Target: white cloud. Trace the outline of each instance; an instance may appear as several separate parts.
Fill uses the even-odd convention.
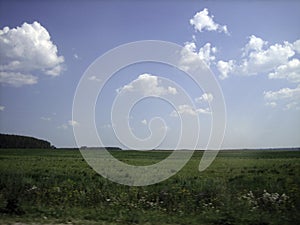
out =
[[[267,41],[264,41],[264,40],[260,38],[255,36],[256,35],[252,35],[249,37],[249,41],[246,45],[244,49],[244,55],[245,55],[250,51],[254,50],[257,51],[261,51],[263,47],[263,46],[267,45]]]
[[[128,92],[126,91],[135,92],[140,92],[147,96],[151,95],[158,96],[169,94],[175,95],[177,92],[176,88],[168,86],[167,88],[164,87],[159,85],[160,81],[158,77],[150,74],[144,73],[146,74],[139,75],[137,79],[134,80],[130,83],[117,90],[118,94],[122,91]]]
[[[199,108],[195,111],[197,111],[197,113],[204,114],[211,114],[211,110],[210,112],[209,108]]]
[[[69,128],[70,127],[72,127],[79,126],[79,122],[78,122],[74,120],[70,120],[66,123],[61,124],[63,125],[58,126],[59,129],[64,129],[65,130]]]
[[[283,88],[278,91],[270,91],[264,92],[264,96],[266,100],[275,100],[275,101],[280,99],[295,98],[299,98],[300,96],[300,85],[294,89],[288,88]]]
[[[298,108],[300,108],[300,85],[299,85],[295,88],[283,88],[277,91],[266,91],[262,94],[264,94],[264,98],[267,102],[266,104],[270,106],[276,106],[280,103],[284,105],[285,105],[285,109]]]
[[[101,82],[101,79],[94,75],[89,77],[88,76],[88,80],[92,81]]]
[[[63,56],[58,56],[58,51],[56,45],[51,40],[50,34],[48,32],[41,24],[35,21],[33,24],[24,23],[21,27],[12,28],[4,27],[0,32],[0,62],[1,82],[15,86],[19,86],[37,83],[37,77],[33,74],[40,73],[52,76],[58,76],[63,70],[63,64],[64,60]]]
[[[257,75],[258,73],[262,73],[271,71],[277,67],[288,62],[289,58],[293,56],[295,53],[292,48],[291,44],[287,42],[282,43],[284,44],[279,44],[277,43],[264,50],[265,49],[249,49],[252,50],[248,52],[245,59],[243,59],[242,63],[239,67],[238,72],[242,74],[243,75]],[[251,41],[251,37],[254,38],[251,35],[248,45]]]
[[[293,44],[293,48],[299,55],[300,53],[300,39],[298,40],[296,40]]]
[[[73,55],[74,59],[77,59],[75,60],[79,59],[79,57],[76,53]]]
[[[206,43],[202,48],[200,48],[198,53],[197,54],[196,48],[197,48],[195,43],[193,42],[186,42],[184,46],[181,51],[181,57],[179,63],[179,68],[185,71],[192,71],[202,67],[203,65],[203,61],[208,66],[209,66],[216,60],[215,55],[214,55],[217,51],[216,47],[212,47],[210,43]]]
[[[268,75],[268,79],[284,79],[290,82],[299,84],[296,88],[283,88],[277,91],[264,91],[264,97],[267,106],[273,107],[281,107],[283,104],[285,109],[299,108],[300,96],[299,91],[300,93],[300,61],[296,54],[300,52],[300,39],[292,43],[285,41],[282,43],[276,43],[271,45],[266,41],[261,38],[251,35],[248,42],[242,50],[241,60],[238,62],[234,60],[230,60],[226,62],[221,60],[217,62],[217,67],[220,72],[220,78],[224,79],[231,75],[245,75],[243,76],[261,74]]]
[[[100,127],[106,129],[110,129],[114,127],[115,127],[115,125],[109,124],[105,124]]]
[[[18,72],[10,72],[0,71],[0,83],[12,85],[12,86],[19,87],[23,85],[29,85],[36,84],[38,80],[38,78],[34,76],[29,74],[25,74]]]
[[[267,102],[266,105],[272,107],[273,108],[277,106],[277,103],[275,102]]]
[[[218,60],[217,67],[221,75],[220,76],[219,75],[220,79],[224,79],[228,78],[228,74],[232,73],[234,71],[235,67],[235,61],[231,60],[230,60],[227,62],[226,62],[222,60],[220,60],[219,62]]]
[[[214,61],[216,59],[214,55],[217,51],[216,47],[212,47],[210,43],[206,43],[203,47],[199,49],[198,55],[200,59],[202,59],[209,67],[210,65],[210,63]]]
[[[204,93],[204,94],[194,100],[198,103],[204,102],[208,102],[208,103],[212,102],[213,98],[213,95],[210,93]]]
[[[39,119],[46,121],[51,121],[51,118],[49,117],[42,117]]]
[[[299,44],[297,41],[292,44],[286,41],[281,44],[277,43],[273,45],[268,46],[268,42],[254,35],[251,35],[248,42],[243,49],[242,57],[240,61],[230,60],[227,62],[220,60],[217,66],[221,74],[221,79],[228,78],[229,74],[244,75],[255,75],[265,73],[271,73],[275,70],[275,74],[277,69],[282,70],[281,66],[286,65],[290,63],[290,59],[295,55],[295,46]],[[291,67],[291,65],[288,66]]]
[[[0,111],[4,111],[5,110],[5,106],[0,105]]]
[[[64,129],[64,130],[68,129],[68,125],[67,124],[63,124],[57,127],[59,129]]]
[[[179,114],[183,115],[183,114],[192,116],[196,116],[200,113],[205,114],[210,114],[209,108],[201,109],[203,108],[195,109],[190,105],[184,104],[183,105],[179,105],[178,107],[178,111],[174,110],[171,112],[170,116],[175,117],[179,116],[177,115]]]
[[[190,23],[194,28],[197,31],[202,32],[203,30],[212,31],[224,32],[225,34],[229,34],[228,30],[226,25],[222,25],[215,23],[213,19],[215,17],[212,15],[210,16],[207,8],[204,8],[202,11],[198,12],[194,15],[192,19],[190,19]]]
[[[299,83],[300,81],[300,60],[295,58],[285,64],[277,67],[274,72],[268,74],[268,77],[271,79],[286,79],[291,82],[295,83]]]
[[[75,126],[79,126],[79,123],[77,121],[73,120],[69,120],[68,123],[68,125],[74,127]]]
[[[145,119],[141,121],[142,124],[147,125],[147,120]]]

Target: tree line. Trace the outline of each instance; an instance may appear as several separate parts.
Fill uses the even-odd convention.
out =
[[[55,148],[55,147],[51,145],[51,143],[45,140],[38,139],[33,137],[17,135],[5,134],[0,134],[0,148],[39,148],[46,149]]]

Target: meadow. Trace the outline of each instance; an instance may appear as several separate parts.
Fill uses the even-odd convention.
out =
[[[209,168],[203,172],[198,172],[198,166],[202,155],[202,151],[195,152],[192,158],[181,171],[169,179],[157,184],[143,187],[131,187],[114,183],[102,177],[90,168],[82,157],[79,150],[11,149],[0,149],[0,224],[14,224],[18,222],[28,224],[146,224],[191,224],[200,225],[217,224],[221,225],[246,224],[253,225],[300,224],[300,151],[262,150],[244,150],[224,151],[220,152],[215,160]],[[134,151],[110,151],[115,157],[127,163],[137,165],[147,165],[160,161],[171,153],[167,151],[138,152]]]

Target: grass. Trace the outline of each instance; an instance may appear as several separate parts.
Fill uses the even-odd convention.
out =
[[[226,225],[235,224],[267,225],[278,224],[300,224],[300,151],[277,151],[264,150],[232,151],[220,152],[211,166],[203,172],[198,172],[198,166],[203,152],[196,152],[186,166],[176,175],[165,181],[154,185],[143,187],[131,187],[117,184],[101,177],[88,166],[78,150],[44,150],[0,149],[0,224],[12,224],[16,222],[43,224],[71,223],[76,224],[193,224],[201,225],[214,224]],[[140,165],[148,165],[159,161],[167,157],[171,153],[166,151],[150,152],[122,151],[111,151],[115,157],[129,164]]]

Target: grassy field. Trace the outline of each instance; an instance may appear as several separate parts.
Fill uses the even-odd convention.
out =
[[[59,223],[68,224],[193,224],[201,225],[212,224],[228,225],[233,224],[269,225],[274,224],[300,224],[300,151],[273,151],[261,150],[220,152],[211,166],[204,172],[198,172],[198,167],[202,152],[196,152],[191,160],[179,173],[167,180],[158,184],[144,187],[132,187],[120,185],[103,178],[95,172],[88,166],[78,150],[16,150],[0,149],[0,224],[14,224],[18,222],[29,224],[55,224]],[[167,157],[170,153],[166,151],[152,152],[113,151],[114,156],[130,164],[141,165],[148,165]]]

